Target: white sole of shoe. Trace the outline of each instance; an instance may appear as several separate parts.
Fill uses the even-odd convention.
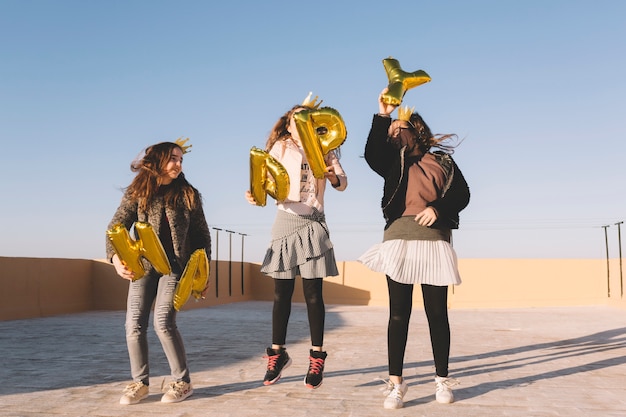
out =
[[[289,359],[285,365],[283,367],[280,374],[277,377],[272,380],[268,381],[263,381],[263,384],[266,386],[271,385],[279,381],[282,375],[282,372],[291,365],[292,361],[292,360],[290,357]]]

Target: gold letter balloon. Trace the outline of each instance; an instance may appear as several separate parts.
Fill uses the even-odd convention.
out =
[[[142,257],[148,260],[158,272],[164,275],[171,273],[171,267],[162,245],[158,237],[150,224],[141,222],[136,222],[134,226],[138,239],[134,241],[130,236],[128,230],[121,224],[114,225],[111,229],[106,232],[107,236],[120,260],[135,274],[133,281],[140,279],[145,275],[145,270],[141,259]]]
[[[254,147],[250,151],[250,191],[258,206],[266,206],[266,195],[268,194],[279,202],[287,198],[290,187],[289,177],[287,171],[282,164],[265,151]]]
[[[310,167],[315,177],[322,180],[326,171],[326,164],[323,157],[330,151],[339,147],[346,140],[347,134],[345,123],[338,111],[330,107],[323,107],[319,109],[305,109],[294,114],[294,118],[297,130]]]
[[[388,87],[388,91],[382,95],[382,100],[384,103],[397,106],[401,104],[404,96],[407,90],[431,81],[430,77],[426,72],[419,70],[409,73],[401,69],[399,62],[391,57],[382,60],[389,82]]]
[[[176,289],[173,300],[174,304],[174,308],[178,311],[185,305],[192,294],[196,300],[200,298],[203,290],[208,286],[209,274],[210,269],[208,260],[205,249],[197,249],[192,254],[182,274]]]

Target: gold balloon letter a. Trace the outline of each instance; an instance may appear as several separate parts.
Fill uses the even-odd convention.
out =
[[[209,263],[205,249],[197,249],[192,254],[180,278],[173,300],[174,306],[177,312],[185,305],[191,294],[196,299],[200,298],[202,292],[208,284],[209,274]]]
[[[288,173],[284,166],[268,153],[260,149],[253,147],[250,151],[250,191],[258,206],[266,206],[266,193],[278,201],[286,199],[289,193],[290,185]],[[268,177],[268,172],[272,177]]]
[[[293,116],[296,123],[296,127],[308,162],[314,176],[319,179],[323,179],[326,171],[326,164],[324,160],[324,156],[341,145],[346,139],[347,133],[345,124],[340,114],[335,109],[328,107],[324,107],[319,109],[303,110],[296,113]]]
[[[115,251],[119,258],[135,275],[133,281],[140,279],[146,274],[141,259],[142,257],[148,260],[158,272],[164,275],[171,273],[171,267],[162,245],[158,237],[150,224],[141,222],[136,222],[134,227],[138,236],[138,240],[131,239],[128,230],[121,224],[117,224],[110,229],[106,233]]]
[[[401,104],[406,91],[412,88],[431,81],[431,79],[427,73],[421,70],[409,73],[402,70],[398,61],[390,57],[382,61],[389,81],[388,90],[381,98],[384,103],[397,106]]]

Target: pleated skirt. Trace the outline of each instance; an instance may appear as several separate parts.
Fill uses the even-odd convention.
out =
[[[456,253],[450,243],[450,231],[434,229],[421,226],[411,216],[401,218],[393,222],[385,232],[383,242],[375,245],[358,258],[359,261],[373,271],[383,273],[395,281],[404,284],[425,284],[437,286],[460,285],[461,281]]]
[[[283,210],[277,210],[276,218],[272,230],[272,240],[262,263],[261,272],[277,279],[292,279],[299,275],[303,278],[320,278],[339,275],[333,248],[326,223],[324,214],[317,211],[310,215],[304,216],[288,213]]]

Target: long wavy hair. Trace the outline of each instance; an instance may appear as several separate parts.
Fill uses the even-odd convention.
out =
[[[283,141],[291,138],[291,134],[287,129],[290,124],[292,116],[297,110],[305,108],[301,105],[294,105],[293,107],[280,117],[273,127],[266,142],[265,150],[269,152],[275,143],[279,141]]]
[[[130,166],[132,172],[136,173],[135,177],[126,189],[131,199],[135,200],[138,204],[139,209],[146,210],[160,191],[162,185],[162,178],[165,173],[166,167],[172,155],[174,149],[184,150],[178,144],[171,142],[163,142],[147,147],[142,158],[133,161]],[[178,177],[171,182],[164,190],[165,205],[172,207],[177,207],[183,205],[190,210],[196,207],[198,203],[197,191],[186,179],[182,171]]]
[[[421,153],[427,153],[432,148],[436,148],[450,154],[454,153],[454,148],[458,145],[451,142],[459,137],[455,134],[433,134],[428,126],[419,113],[413,112],[409,121],[409,128],[414,134],[416,138],[418,147]]]

